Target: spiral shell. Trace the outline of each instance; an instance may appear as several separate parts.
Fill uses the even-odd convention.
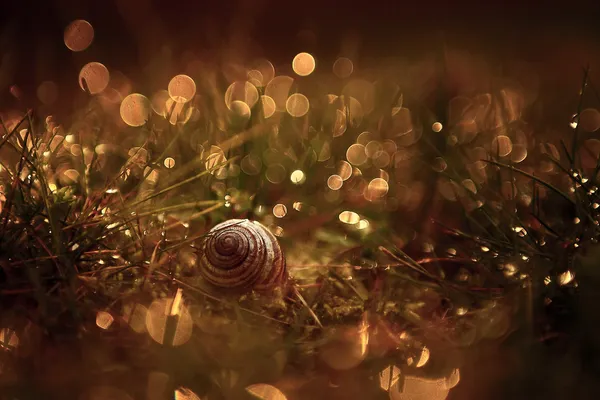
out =
[[[210,231],[201,246],[200,263],[200,273],[206,281],[217,287],[235,289],[250,289],[263,290],[275,287],[286,280],[287,274],[283,253],[277,240],[271,232],[259,222],[239,219],[232,219],[217,225]]]

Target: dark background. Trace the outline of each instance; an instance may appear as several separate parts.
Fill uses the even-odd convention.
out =
[[[166,49],[175,59],[186,50],[193,53],[218,50],[228,46],[235,35],[249,42],[247,50],[277,62],[289,62],[298,51],[310,51],[319,59],[333,59],[341,53],[351,52],[360,66],[377,64],[385,57],[417,57],[446,47],[481,55],[492,62],[518,59],[534,64],[544,81],[569,88],[580,81],[582,67],[588,63],[600,65],[600,1],[566,1],[550,7],[553,2],[513,1],[485,2],[360,0],[356,1],[301,0],[287,1],[257,0],[219,1],[118,0],[96,1],[57,0],[39,1],[3,1],[0,16],[0,103],[5,106],[12,101],[7,89],[15,83],[26,93],[32,94],[41,81],[52,80],[58,83],[63,97],[77,90],[77,74],[82,65],[90,61],[100,61],[112,70],[121,70],[135,82],[146,64]],[[94,44],[82,53],[71,53],[63,43],[63,29],[74,19],[87,19],[95,29]],[[166,82],[156,82],[155,86],[164,86]]]

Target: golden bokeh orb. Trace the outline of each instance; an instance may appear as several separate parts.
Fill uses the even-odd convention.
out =
[[[64,43],[71,51],[78,52],[85,50],[90,46],[94,38],[94,30],[92,26],[89,22],[80,19],[72,22],[67,26],[64,32]]]
[[[283,204],[278,204],[274,206],[273,211],[273,215],[278,218],[282,218],[286,216],[287,214],[287,207]]]
[[[134,93],[127,96],[122,102],[120,108],[120,115],[123,121],[128,125],[134,127],[138,127],[144,125],[149,118],[152,109],[150,100],[141,94]]]
[[[231,84],[226,91],[224,99],[226,105],[230,110],[232,107],[232,103],[236,101],[240,101],[245,103],[250,108],[254,107],[259,98],[259,94],[256,86],[251,83],[247,81],[236,81]]]
[[[368,159],[365,146],[361,144],[355,143],[348,148],[346,153],[346,157],[349,163],[353,165],[359,166],[365,163]]]
[[[311,74],[315,70],[316,64],[314,57],[311,54],[304,52],[297,54],[294,58],[292,62],[292,67],[295,73],[300,76],[307,76]]]
[[[264,95],[262,95],[260,101],[261,99],[261,104],[264,117],[265,119],[270,118],[274,114],[276,110],[276,106],[275,102],[271,97]]]
[[[294,170],[290,176],[290,179],[294,184],[299,185],[305,182],[306,178],[306,177],[303,171],[301,170]]]
[[[289,114],[294,117],[301,117],[307,114],[309,110],[310,106],[308,98],[302,94],[298,93],[294,93],[288,98],[286,102],[286,109]]]
[[[90,62],[82,67],[79,74],[79,84],[82,90],[87,91],[91,94],[98,94],[105,90],[108,85],[110,78],[109,70],[102,63],[96,62]]]
[[[168,85],[168,91],[169,95],[175,102],[180,103],[185,103],[191,100],[194,96],[196,92],[196,85],[193,79],[187,75],[180,74],[172,78]]]
[[[328,188],[335,191],[336,190],[340,190],[343,185],[343,178],[338,175],[330,175],[327,181],[327,184]]]
[[[254,397],[261,400],[286,400],[286,396],[277,388],[271,385],[260,383],[262,384],[254,384],[246,387],[246,391],[250,393]]]

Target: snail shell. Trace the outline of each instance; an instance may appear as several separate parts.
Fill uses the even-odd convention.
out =
[[[214,286],[231,289],[250,289],[263,290],[272,288],[284,282],[287,278],[287,274],[284,255],[274,235],[264,226],[258,222],[245,219],[232,219],[219,224],[211,229],[202,244],[200,258],[200,273],[205,280]]]

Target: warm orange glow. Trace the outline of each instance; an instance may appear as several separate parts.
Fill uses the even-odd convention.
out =
[[[568,271],[565,272],[560,274],[558,278],[558,281],[560,285],[566,285],[570,283],[574,280],[575,276],[574,273],[568,270]]]
[[[175,162],[174,158],[170,157],[166,157],[164,161],[164,166],[169,169],[174,168],[175,166]]]
[[[264,384],[254,384],[246,387],[246,391],[247,391],[254,396],[261,400],[286,400],[286,396],[278,389],[272,385]]]
[[[338,190],[342,187],[343,183],[343,179],[338,175],[332,175],[328,178],[327,182],[327,186],[332,190]]]
[[[132,330],[138,333],[142,333],[146,331],[146,320],[148,309],[144,306],[140,304],[131,303],[124,306],[122,316],[124,320],[128,323]]]
[[[263,111],[264,118],[269,118],[274,114],[276,110],[276,106],[275,102],[271,97],[267,96],[261,96],[261,103]]]
[[[389,391],[391,400],[445,400],[449,393],[449,388],[447,387],[445,379],[430,379],[414,376],[406,376],[403,381],[402,381],[398,381]],[[403,382],[403,387],[397,387],[402,382]]]
[[[278,204],[274,206],[273,211],[273,215],[278,218],[284,218],[287,213],[287,207],[283,204]]]
[[[175,102],[180,103],[185,103],[191,100],[194,96],[196,92],[196,85],[193,79],[186,75],[181,74],[176,76],[172,78],[168,85],[168,91],[169,95]]]
[[[190,389],[184,388],[180,388],[175,391],[175,400],[201,400],[201,398],[192,391]]]
[[[2,328],[0,331],[0,348],[7,349],[13,349],[19,346],[19,338],[13,329],[6,328]]]
[[[96,324],[99,328],[103,329],[107,329],[111,326],[114,321],[114,320],[113,316],[109,313],[105,311],[100,311],[97,313],[96,320]]]
[[[300,76],[307,76],[311,74],[315,69],[316,64],[314,58],[311,54],[303,52],[304,53],[300,53],[294,57],[292,64],[293,69],[296,74]]]
[[[380,380],[380,385],[383,390],[388,391],[397,383],[401,375],[401,371],[398,367],[390,365],[390,366],[386,368],[379,374]]]
[[[353,144],[348,148],[346,153],[346,157],[349,163],[353,165],[359,166],[363,164],[367,161],[367,156],[365,146],[358,144]]]
[[[128,125],[134,127],[138,127],[144,125],[149,118],[151,111],[151,103],[146,97],[138,93],[134,93],[127,96],[122,102],[120,108],[120,114],[123,121]]]
[[[178,289],[173,300],[169,314],[171,316],[176,316],[180,315],[181,311],[182,303],[183,290],[179,287]]]
[[[302,117],[308,112],[310,107],[308,98],[302,94],[297,93],[292,95],[287,99],[286,104],[286,109],[289,114],[294,117]]]

